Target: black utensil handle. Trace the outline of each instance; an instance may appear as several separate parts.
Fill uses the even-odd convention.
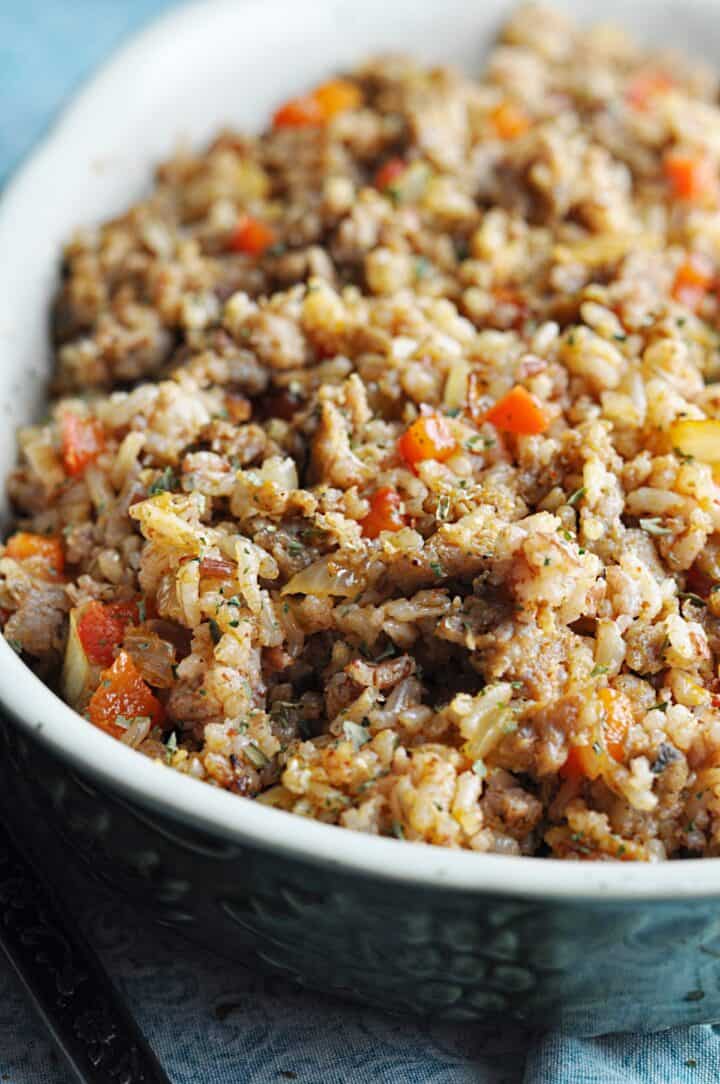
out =
[[[20,846],[14,842],[5,824],[0,821],[0,947],[25,988],[32,1002],[81,1084],[171,1084],[99,960],[43,881]]]

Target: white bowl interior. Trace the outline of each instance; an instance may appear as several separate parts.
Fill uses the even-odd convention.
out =
[[[375,51],[407,51],[429,61],[455,63],[470,71],[479,70],[498,25],[513,5],[502,0],[316,0],[311,5],[285,0],[208,0],[167,14],[130,43],[92,80],[10,185],[0,205],[0,411],[7,423],[0,427],[0,474],[4,477],[16,458],[15,427],[41,413],[49,364],[48,311],[57,277],[61,244],[78,225],[90,224],[127,207],[150,182],[152,166],[182,140],[201,143],[223,125],[259,129],[279,101]],[[561,896],[668,896],[720,894],[720,860],[706,860],[689,868],[681,862],[641,868],[620,864],[581,864],[473,855],[361,836],[294,817],[215,790],[155,765],[88,726],[35,678],[0,637],[0,697],[14,715],[80,766],[87,766],[114,785],[216,831],[385,876],[470,889]],[[617,21],[645,40],[720,60],[720,25],[713,0],[626,3],[622,0],[567,2],[580,20]]]

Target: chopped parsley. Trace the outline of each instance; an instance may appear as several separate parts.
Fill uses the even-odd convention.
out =
[[[151,485],[148,490],[148,496],[154,496],[160,493],[172,491],[178,480],[176,475],[171,467],[167,467],[162,473]]]
[[[568,505],[573,506],[579,502],[586,494],[586,487],[582,486],[574,491],[568,498],[566,502]]]
[[[703,607],[706,606],[706,601],[696,594],[691,592],[680,592],[678,596],[681,599],[692,601],[695,605]]]

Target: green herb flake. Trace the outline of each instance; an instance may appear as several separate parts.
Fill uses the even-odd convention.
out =
[[[482,759],[477,759],[472,766],[472,772],[482,779],[486,778],[487,774],[487,767],[485,763]]]
[[[217,645],[222,637],[222,631],[219,626],[215,620],[211,618],[209,622],[211,636],[214,644]]]
[[[164,492],[172,491],[178,480],[176,475],[171,467],[167,467],[162,473],[151,485],[148,490],[148,496],[154,496]]]
[[[574,491],[568,498],[566,502],[568,505],[573,506],[577,504],[586,494],[586,487],[582,486]]]
[[[442,566],[439,562],[430,562],[429,568],[433,571],[435,576],[439,578],[445,575],[445,572]]]
[[[605,665],[597,665],[593,667],[589,677],[596,677],[605,674],[609,671],[609,667]]]
[[[429,260],[425,256],[420,256],[415,260],[414,269],[415,278],[419,281],[428,276],[431,272],[432,266]]]
[[[698,606],[702,607],[706,607],[706,601],[697,594],[690,592],[680,592],[677,596],[681,599],[688,600]]]
[[[438,501],[436,515],[439,520],[444,521],[448,518],[450,510],[450,497],[447,495],[441,495]]]
[[[404,839],[405,835],[403,827],[400,822],[396,820],[392,822],[391,829],[392,834],[398,839]]]

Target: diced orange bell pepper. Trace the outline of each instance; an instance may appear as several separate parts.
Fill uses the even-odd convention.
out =
[[[56,536],[46,536],[22,531],[13,535],[6,544],[5,555],[19,561],[31,558],[40,558],[44,563],[44,570],[48,579],[59,579],[64,571],[64,553],[61,539]]]
[[[61,443],[63,464],[66,474],[73,476],[81,475],[89,464],[95,460],[104,449],[105,445],[104,429],[98,419],[82,417],[72,412],[66,412],[61,419]]]
[[[641,111],[647,111],[655,98],[671,90],[675,85],[673,79],[661,71],[644,71],[637,74],[630,80],[625,91],[625,98],[629,105]]]
[[[98,601],[91,601],[84,609],[77,623],[78,635],[86,655],[91,663],[107,667],[112,664],[116,647],[121,643],[127,626],[132,623],[136,623],[138,619],[138,608],[136,602],[119,602],[104,604]]]
[[[534,435],[544,433],[549,425],[549,419],[534,397],[522,385],[517,385],[487,411],[484,420],[494,425],[498,429],[520,435]]]
[[[319,126],[323,120],[319,105],[311,95],[307,95],[288,100],[275,112],[273,119],[273,128],[293,128],[315,126]]]
[[[696,253],[688,256],[679,267],[676,273],[672,289],[672,297],[685,306],[694,310],[698,308],[713,284],[714,278],[713,269],[709,260],[701,254]]]
[[[371,498],[369,514],[361,521],[363,535],[371,539],[377,538],[382,531],[397,531],[405,525],[405,518],[401,512],[402,500],[396,490],[389,486],[385,486],[378,489]]]
[[[274,113],[273,124],[274,128],[319,126],[326,123],[339,113],[358,108],[362,101],[361,92],[355,84],[338,78],[322,84],[309,94],[288,100]]]
[[[703,154],[699,152],[692,153],[676,150],[668,152],[664,159],[663,168],[672,196],[679,200],[690,202],[702,202],[717,192],[717,174],[712,162]]]
[[[324,121],[328,121],[338,114],[359,108],[362,103],[362,95],[357,85],[347,80],[341,79],[335,79],[320,85],[313,92],[312,96],[317,103]]]
[[[559,770],[561,778],[572,780],[583,778],[594,780],[610,767],[608,756],[620,763],[624,758],[627,733],[632,721],[632,711],[626,695],[609,688],[602,688],[598,694],[604,708],[604,717],[601,730],[591,744],[572,746],[566,760]]]
[[[233,251],[255,256],[260,256],[275,243],[276,238],[273,229],[265,223],[248,215],[243,215],[237,224],[229,240],[229,248]]]
[[[601,769],[601,753],[599,753],[589,745],[578,745],[571,747],[567,758],[558,773],[563,779],[576,780],[583,778],[594,780],[599,776]]]
[[[407,168],[407,164],[401,157],[394,157],[385,162],[377,171],[374,178],[374,186],[381,191],[391,188],[394,183],[404,174]]]
[[[605,719],[603,724],[605,744],[608,752],[616,761],[621,762],[624,757],[626,740],[628,731],[633,721],[631,706],[626,696],[622,693],[610,688],[602,688],[599,693],[605,709]]]
[[[493,108],[490,113],[490,121],[498,137],[505,141],[511,141],[526,133],[531,126],[531,119],[522,107],[509,101],[503,101]]]
[[[434,414],[421,415],[398,440],[398,451],[407,464],[414,466],[421,461],[433,459],[443,462],[451,456],[456,448],[456,443],[449,425],[442,416]]]
[[[121,651],[110,668],[102,672],[100,683],[89,702],[88,713],[91,723],[115,737],[121,737],[128,723],[138,718],[149,717],[153,726],[161,724],[164,717],[164,709],[142,677],[128,653]],[[125,721],[125,727],[118,720]]]

